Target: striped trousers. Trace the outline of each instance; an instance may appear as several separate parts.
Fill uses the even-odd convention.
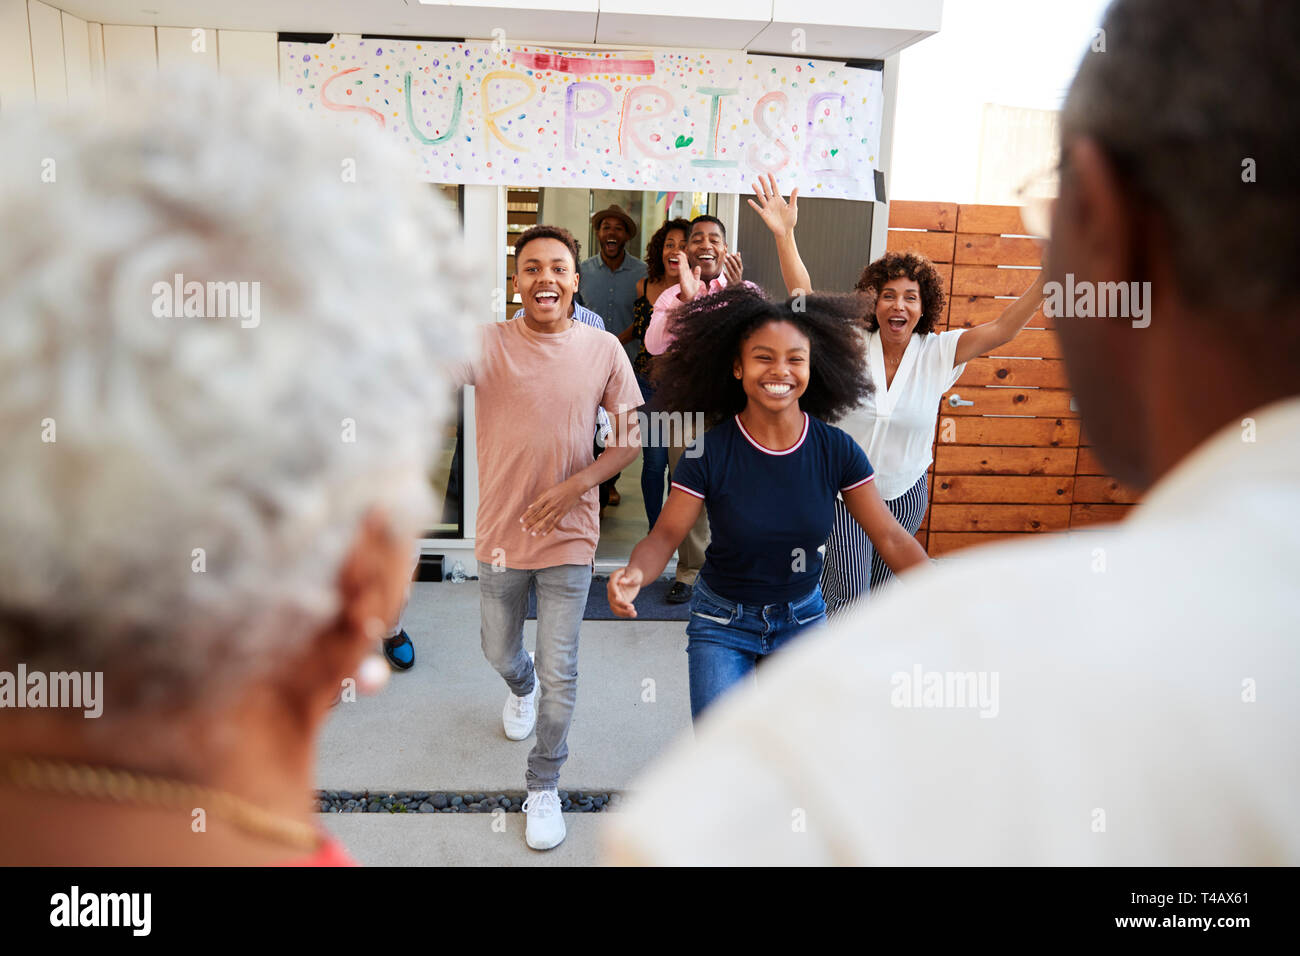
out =
[[[869,538],[849,512],[841,498],[836,498],[833,526],[827,542],[821,577],[821,584],[829,619],[872,591],[882,589],[895,576],[872,545]],[[891,513],[909,533],[914,535],[920,526],[928,506],[928,486],[924,473],[912,488],[897,498],[885,502]]]

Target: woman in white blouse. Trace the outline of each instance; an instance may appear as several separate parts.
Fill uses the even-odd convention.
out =
[[[929,259],[918,253],[888,253],[866,266],[855,288],[865,297],[864,342],[875,393],[838,424],[864,448],[876,474],[878,491],[900,524],[915,535],[928,506],[927,470],[930,464],[939,400],[963,373],[966,362],[1012,341],[1032,316],[1042,296],[1042,272],[1029,290],[993,321],[971,328],[934,332],[934,323],[942,314],[944,299],[941,277]],[[856,598],[887,583],[894,576],[838,501],[835,521],[826,549],[821,583],[830,616],[836,614]],[[797,188],[787,202],[782,198],[773,175],[766,175],[753,187],[758,200],[748,200],[775,235],[784,281],[790,294],[812,293],[811,279],[795,245],[794,230],[797,219]]]

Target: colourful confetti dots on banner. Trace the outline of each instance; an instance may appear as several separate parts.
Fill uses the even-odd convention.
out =
[[[596,51],[527,45],[336,38],[325,44],[281,43],[281,77],[294,102],[317,122],[339,123],[391,137],[411,151],[423,176],[431,181],[586,188],[624,184],[666,191],[747,193],[761,172],[775,171],[784,191],[798,185],[802,194],[873,200],[883,98],[880,73],[828,61],[646,49]]]

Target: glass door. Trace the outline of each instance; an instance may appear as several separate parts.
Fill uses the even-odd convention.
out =
[[[444,426],[430,478],[435,500],[434,524],[421,535],[425,538],[458,539],[464,538],[464,468],[461,437],[464,419],[464,395],[462,389],[457,389],[454,401],[455,419]],[[463,223],[462,186],[434,183],[434,188],[455,207],[459,221]]]

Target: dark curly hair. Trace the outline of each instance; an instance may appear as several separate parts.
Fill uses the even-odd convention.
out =
[[[654,380],[665,410],[689,413],[703,412],[706,429],[744,410],[748,400],[740,381],[733,376],[733,362],[740,354],[741,345],[756,329],[771,322],[789,322],[810,339],[809,384],[799,400],[801,410],[826,422],[834,422],[872,393],[858,321],[860,303],[851,296],[815,294],[775,303],[749,287],[740,284],[692,301],[675,311],[669,320],[673,343],[656,361]]]
[[[933,332],[937,320],[942,316],[945,299],[942,277],[929,258],[918,252],[887,252],[864,269],[855,287],[865,297],[866,313],[863,320],[869,333],[877,331],[878,325],[875,315],[875,306],[880,292],[890,280],[904,278],[916,281],[920,290],[922,313],[914,332],[924,334]]]
[[[717,225],[725,242],[727,233],[725,224],[718,217],[708,214],[702,214],[689,221],[692,230],[695,225],[704,222],[709,222]]]
[[[659,227],[647,243],[645,255],[645,260],[647,264],[647,279],[649,283],[655,283],[663,278],[666,270],[663,261],[663,250],[668,233],[674,230],[681,230],[688,238],[691,228],[691,222],[683,218],[668,219]]]
[[[531,227],[519,235],[514,244],[515,258],[518,263],[522,248],[529,242],[541,238],[551,238],[559,240],[568,247],[573,257],[575,269],[580,261],[580,245],[577,239],[566,229],[551,225],[539,224]]]

